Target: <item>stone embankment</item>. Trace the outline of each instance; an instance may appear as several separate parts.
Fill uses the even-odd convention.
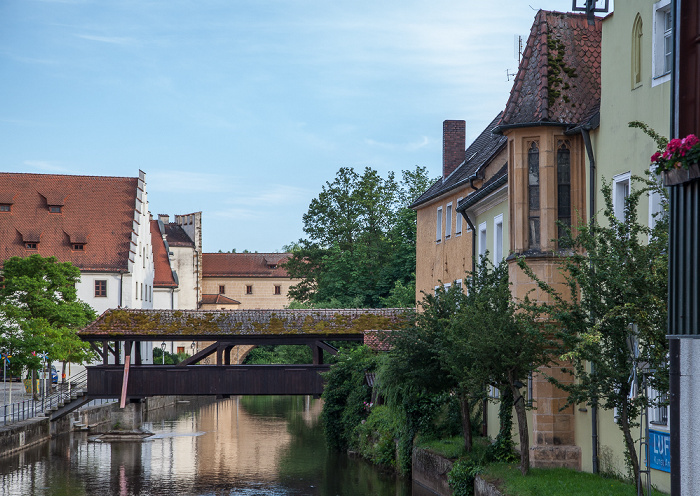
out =
[[[73,431],[88,430],[102,425],[118,423],[132,429],[134,423],[140,423],[142,412],[154,410],[175,404],[176,396],[147,398],[142,404],[131,403],[127,405],[125,409],[120,409],[117,402],[88,407],[71,413],[53,423],[46,417],[38,417],[14,423],[10,425],[0,426],[0,456],[5,456],[48,440],[52,437]]]
[[[448,483],[448,475],[452,468],[453,462],[429,450],[421,449],[415,449],[413,453],[412,466],[412,477],[414,481],[439,496],[452,496],[453,493]],[[504,496],[497,488],[490,483],[477,476],[474,485],[474,496]]]

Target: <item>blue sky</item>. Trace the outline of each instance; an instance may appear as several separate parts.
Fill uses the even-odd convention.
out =
[[[239,250],[275,251],[303,236],[301,217],[326,180],[331,181],[340,167],[373,168],[384,174],[426,165],[433,176],[440,175],[442,120],[466,119],[469,143],[506,104],[512,82],[506,81],[506,71],[515,72],[514,35],[527,36],[537,9],[569,11],[570,0],[424,0],[307,0],[0,0],[0,171],[11,172],[133,176],[145,170],[151,211],[172,215],[203,211],[204,251]]]

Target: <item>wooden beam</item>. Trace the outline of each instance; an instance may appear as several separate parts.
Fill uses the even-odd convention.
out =
[[[323,341],[316,341],[315,345],[319,347],[333,355],[337,355],[337,354],[339,350],[331,345]]]
[[[123,371],[123,375],[121,395],[120,402],[120,408],[125,408],[126,402],[126,398],[128,383],[131,353],[132,341],[125,341],[125,361]]]
[[[103,351],[99,349],[99,347],[92,341],[90,341],[90,346],[92,349],[92,350],[96,352],[100,358],[104,360]]]
[[[177,364],[178,367],[182,367],[194,364],[216,352],[220,342],[216,342],[203,350]]]

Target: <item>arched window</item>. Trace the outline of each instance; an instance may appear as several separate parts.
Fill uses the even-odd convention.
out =
[[[533,141],[530,145],[528,151],[528,203],[529,249],[540,249],[540,201],[539,158],[539,150],[537,142]]]
[[[571,169],[570,144],[566,141],[559,141],[557,149],[557,218],[559,222],[558,227],[558,236],[560,249],[568,245],[567,239],[568,237],[565,226],[571,227]]]
[[[643,36],[642,27],[642,21],[641,17],[638,13],[634,21],[632,31],[631,56],[631,68],[632,90],[642,84],[642,34]]]

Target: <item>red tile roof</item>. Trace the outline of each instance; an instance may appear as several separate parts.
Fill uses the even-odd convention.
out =
[[[155,220],[150,221],[151,240],[153,253],[154,269],[154,279],[153,283],[154,287],[177,287],[178,285],[174,278],[168,255],[159,226],[159,221]]]
[[[546,123],[558,124],[567,126],[578,124],[600,102],[600,80],[602,19],[596,17],[594,25],[588,26],[586,14],[577,14],[554,12],[540,10],[536,15],[508,101],[498,131],[513,126],[523,126]]]
[[[9,200],[0,203],[11,203],[11,212],[0,212],[0,260],[37,253],[43,256],[56,256],[59,261],[69,261],[84,271],[126,272],[128,268],[129,251],[136,201],[138,178],[8,173],[0,173],[0,199]],[[37,243],[37,250],[25,250],[25,242]],[[49,213],[49,205],[60,206],[60,213]],[[73,244],[84,244],[84,250],[73,250]]]
[[[240,301],[232,299],[220,294],[203,294],[200,304],[240,304]]]
[[[374,351],[389,351],[392,349],[392,345],[390,343],[390,335],[391,331],[385,331],[369,330],[364,332],[364,344]]]
[[[203,277],[288,277],[287,271],[279,265],[288,259],[292,255],[288,253],[203,253]]]

